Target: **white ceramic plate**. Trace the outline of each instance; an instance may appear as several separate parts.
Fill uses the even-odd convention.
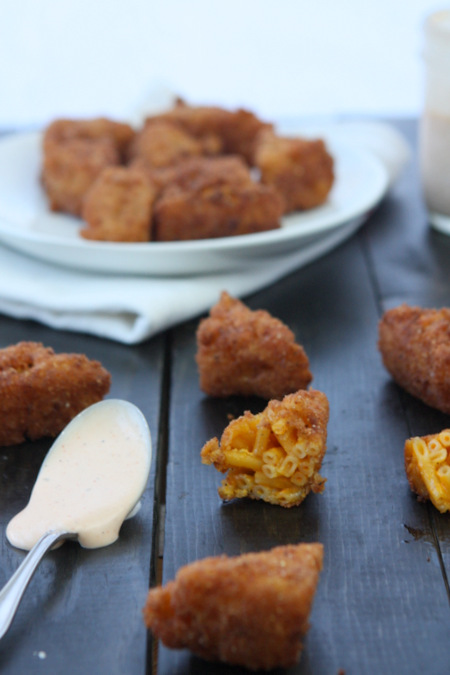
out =
[[[428,219],[431,225],[438,231],[446,235],[450,235],[450,217],[433,212],[428,212]]]
[[[370,154],[352,147],[327,142],[335,160],[336,181],[326,204],[310,211],[293,214],[283,218],[281,229],[247,235],[214,239],[179,242],[123,243],[87,241],[77,233],[82,225],[81,221],[70,216],[49,212],[39,181],[41,154],[40,147],[41,135],[37,133],[10,136],[0,141],[0,241],[27,254],[59,265],[96,272],[173,276],[229,271],[245,267],[245,259],[259,257],[265,259],[270,256],[310,246],[335,230],[367,215],[385,194],[388,181],[387,172],[379,161]]]

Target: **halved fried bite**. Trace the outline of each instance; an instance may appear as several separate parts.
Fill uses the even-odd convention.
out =
[[[103,398],[109,390],[111,378],[109,373],[98,361],[92,360],[81,354],[57,354],[50,348],[34,342],[21,342],[0,350],[0,446],[14,445],[27,440],[34,440],[44,437],[55,437],[83,409]]]
[[[379,325],[379,335],[378,346],[381,353],[384,365],[395,381],[409,393],[418,398],[428,405],[448,414],[450,413],[450,309],[424,309],[403,304],[384,313]]]
[[[300,138],[291,138],[278,136],[272,132],[264,132],[258,136],[254,157],[254,163],[260,169],[262,182],[277,189],[284,199],[284,213],[313,208],[324,203],[333,185],[334,180],[333,159],[322,140],[311,140]]]
[[[197,332],[197,350],[196,359],[199,371],[201,389],[210,396],[222,397],[234,395],[257,396],[268,399],[276,399],[288,394],[307,387],[312,379],[308,358],[302,346],[296,343],[294,335],[287,326],[264,310],[252,311],[242,302],[223,292],[218,303],[211,309],[209,317],[200,322]]]
[[[445,429],[439,433],[429,435],[421,437],[414,437],[407,440],[404,447],[405,465],[406,474],[412,490],[418,495],[420,500],[430,500],[437,509],[442,513],[450,510],[450,429]]]
[[[119,164],[119,154],[113,141],[108,138],[102,138],[95,140],[80,138],[74,138],[63,142],[49,144],[44,153],[42,168],[41,179],[51,210],[64,212],[80,216],[85,195],[96,179],[105,168]]]
[[[244,554],[236,557],[223,556],[206,558],[182,567],[174,580],[161,587],[150,589],[144,611],[144,619],[147,626],[167,647],[177,649],[186,648],[205,659],[243,666],[252,670],[290,667],[298,661],[302,648],[302,640],[309,627],[309,619],[323,561],[323,548],[320,543],[281,546],[265,552]]]
[[[223,432],[220,443],[216,437],[206,443],[200,453],[204,464],[213,464],[217,470],[227,474],[218,491],[221,498],[226,501],[236,498],[248,497],[287,507],[295,506],[301,503],[310,491],[323,493],[325,479],[318,474],[326,449],[327,427],[329,412],[328,400],[322,392],[314,390],[302,390],[287,396],[281,401],[272,400],[262,413],[254,415],[248,411],[242,416],[230,422]]]
[[[140,171],[135,170],[120,166],[107,168],[100,174],[85,196],[82,209],[82,217],[87,226],[80,231],[81,236],[87,239],[123,242],[143,242],[151,240],[151,226],[153,206],[157,191]]]
[[[154,240],[165,241],[190,240],[234,236],[270,230],[279,228],[282,211],[282,201],[278,193],[272,188],[253,182],[246,183],[222,182],[213,185],[207,184],[192,184],[184,188],[176,184],[167,186],[155,205],[154,214]]]

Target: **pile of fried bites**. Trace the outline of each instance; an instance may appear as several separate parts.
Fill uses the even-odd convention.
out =
[[[142,128],[135,130],[128,124],[101,118],[86,120],[57,119],[44,131],[41,179],[50,209],[81,217],[85,225],[79,234],[89,240],[128,242],[171,241],[211,238],[246,234],[279,228],[281,217],[285,214],[318,206],[325,202],[334,182],[333,160],[323,140],[285,137],[277,134],[273,124],[264,122],[248,110],[231,111],[215,106],[190,106],[179,99],[171,110],[146,118]]]

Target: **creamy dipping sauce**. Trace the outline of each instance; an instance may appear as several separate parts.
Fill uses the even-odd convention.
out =
[[[87,548],[103,547],[112,543],[118,538],[120,528],[124,520],[134,512],[147,483],[151,460],[151,437],[145,418],[137,407],[126,401],[110,399],[93,405],[78,415],[58,437],[44,460],[26,508],[14,517],[7,526],[6,535],[12,545],[29,551],[43,535],[50,531],[76,532],[80,544]]]
[[[421,171],[425,201],[429,210],[445,215],[450,215],[450,113],[445,115],[426,110],[421,121],[420,149]]]

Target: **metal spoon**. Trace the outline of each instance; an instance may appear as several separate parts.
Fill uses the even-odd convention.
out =
[[[51,455],[57,453],[59,448],[70,439],[71,434],[77,433],[77,441],[83,442],[87,440],[83,432],[83,425],[87,420],[92,425],[94,415],[112,414],[110,421],[109,428],[116,426],[115,432],[123,435],[123,444],[129,441],[123,424],[124,420],[123,415],[128,416],[140,425],[144,450],[148,453],[145,471],[140,480],[139,493],[128,506],[124,517],[120,516],[119,528],[122,521],[135,515],[139,509],[141,497],[147,483],[151,462],[151,438],[149,429],[141,412],[132,404],[126,401],[110,399],[89,407],[72,420],[51,447],[45,459],[40,471],[27,508],[32,506],[34,492],[41,476],[44,472],[45,465]],[[19,567],[0,592],[0,639],[4,636],[11,624],[22,597],[31,579],[44,555],[54,546],[68,539],[77,540],[81,534],[64,530],[59,527],[50,530],[44,533],[33,546]],[[95,453],[95,445],[91,450]],[[43,480],[47,480],[46,473]]]
[[[4,636],[11,624],[19,604],[28,585],[40,562],[49,549],[58,542],[68,539],[76,539],[78,535],[64,532],[48,532],[38,541],[25,558],[22,563],[0,592],[0,639]]]

